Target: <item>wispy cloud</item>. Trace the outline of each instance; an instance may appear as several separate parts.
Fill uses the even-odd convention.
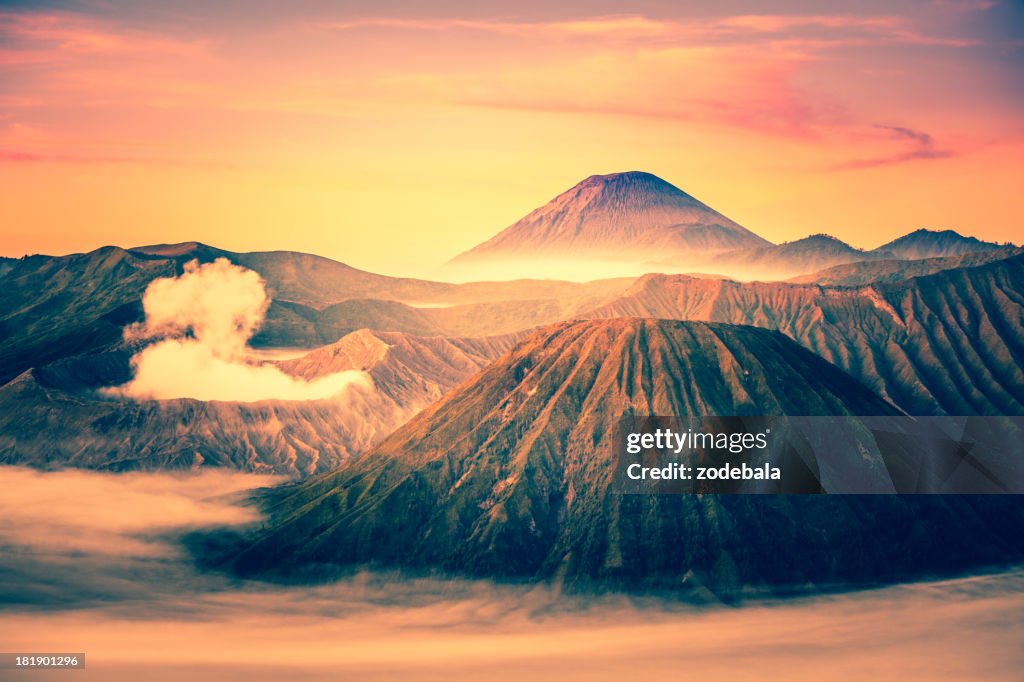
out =
[[[823,119],[829,118],[831,114],[795,93],[782,89],[770,95],[750,94],[731,100],[724,98],[679,97],[660,102],[628,101],[615,101],[576,102],[554,98],[545,100],[514,96],[463,100],[463,104],[480,107],[511,110],[635,118],[731,127],[750,131],[796,138],[817,138],[819,134],[816,129]]]
[[[96,155],[40,152],[9,150],[0,149],[0,163],[48,163],[71,164],[152,164],[157,162],[152,158],[109,155]],[[159,163],[170,165],[194,165],[183,161],[176,161],[164,160]]]
[[[193,56],[204,52],[208,46],[208,41],[190,38],[178,38],[155,32],[128,28],[112,23],[87,18],[77,14],[34,12],[24,13],[0,12],[0,32],[6,47],[0,54],[0,63],[22,63],[34,61],[49,61],[61,55],[102,55],[121,56],[147,54],[174,56]]]
[[[503,110],[652,119],[739,129],[791,138],[817,139],[829,134],[828,130],[854,124],[840,97],[795,83],[809,69],[834,59],[827,51],[876,46],[937,46],[960,49],[972,41],[927,33],[917,29],[907,17],[890,15],[818,14],[758,14],[699,19],[657,19],[635,13],[570,20],[535,22],[449,18],[407,19],[372,17],[307,25],[309,30],[486,33],[519,41],[528,40],[538,51],[569,44],[576,55],[569,60],[557,59],[539,69],[536,63],[495,69],[483,75],[468,70],[408,75],[400,81],[412,92],[422,91],[459,105]]]
[[[925,132],[906,127],[876,124],[874,128],[887,132],[889,137],[909,145],[909,149],[893,154],[853,160],[840,163],[833,166],[832,170],[855,170],[904,163],[909,161],[943,159],[953,156],[954,152],[949,149],[939,148],[931,135]]]
[[[974,45],[975,41],[927,34],[914,29],[904,17],[893,15],[863,16],[840,14],[831,15],[783,14],[741,15],[703,20],[657,19],[637,14],[621,14],[570,20],[531,22],[450,18],[410,19],[383,17],[368,17],[344,21],[310,22],[306,28],[334,30],[384,29],[426,31],[475,31],[499,34],[554,38],[575,37],[617,41],[644,41],[649,48],[652,40],[656,44],[718,45],[733,42],[749,44],[751,40],[786,39],[789,44],[799,44],[802,36],[808,46],[816,49],[854,45],[893,43],[963,47]]]

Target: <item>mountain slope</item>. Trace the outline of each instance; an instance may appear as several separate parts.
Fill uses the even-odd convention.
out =
[[[361,270],[331,259],[311,254],[287,251],[253,252],[240,253],[227,251],[196,242],[136,247],[130,250],[131,255],[174,260],[178,267],[192,259],[208,262],[220,257],[259,273],[267,283],[272,300],[295,304],[314,310],[322,310],[348,301],[367,300],[398,302],[411,306],[448,306],[548,298],[574,298],[620,292],[631,282],[631,278],[609,279],[582,283],[556,280],[534,280],[490,281],[454,283],[388,276]]]
[[[1017,247],[981,241],[972,237],[964,237],[951,230],[941,231],[917,230],[878,248],[867,251],[855,248],[827,234],[817,234],[777,245],[735,250],[711,256],[705,263],[694,263],[692,259],[672,257],[650,264],[649,272],[678,272],[697,267],[708,271],[726,273],[730,279],[771,281],[780,280],[828,285],[850,286],[880,281],[898,281],[951,268],[977,265],[1007,257],[1021,251]]]
[[[734,279],[757,279],[768,280],[783,279],[837,265],[876,259],[877,255],[857,249],[829,235],[817,234],[794,241],[772,246],[730,252],[713,257],[709,265],[713,270],[726,272]]]
[[[699,320],[747,324],[779,330],[846,371],[912,414],[992,414],[1023,415],[1024,407],[1024,256],[1016,256],[976,267],[947,270],[901,282],[854,288],[837,288],[781,283],[742,283],[677,276],[651,275],[639,280],[626,295],[612,303],[585,313],[582,317],[611,318],[630,316]]]
[[[384,391],[395,403],[424,407],[507,351],[514,345],[517,335],[471,338],[433,336],[426,337],[390,332],[376,332],[365,329],[350,334],[335,343],[315,350],[295,359],[276,362],[277,366],[290,375],[310,380],[347,370],[368,370],[376,389]]]
[[[105,247],[92,252],[62,257],[32,256],[15,261],[0,285],[0,386],[30,367],[41,366],[60,358],[108,347],[121,341],[122,326],[141,318],[141,296],[152,279],[176,274],[172,261],[140,259],[117,247]]]
[[[1006,247],[998,250],[941,257],[927,258],[912,260],[898,260],[888,259],[863,261],[829,267],[816,272],[792,278],[788,281],[792,283],[817,284],[824,286],[845,287],[862,286],[875,283],[888,283],[904,281],[912,278],[963,267],[974,267],[1024,253],[1020,247]]]
[[[1007,246],[980,240],[973,237],[966,237],[952,230],[935,231],[926,229],[918,229],[883,245],[873,251],[884,257],[903,259],[918,259],[961,255],[971,253],[982,253],[999,250]]]
[[[615,260],[679,252],[715,252],[746,247],[765,246],[767,242],[674,186],[649,173],[629,172],[589,177],[485,242],[453,259],[455,264],[506,258],[606,258]]]
[[[254,346],[288,346],[311,347],[328,343],[358,329],[367,328],[383,332],[398,332],[420,336],[443,335],[456,337],[511,334],[579,316],[583,312],[616,299],[616,295],[594,294],[575,297],[498,301],[439,307],[415,307],[394,301],[363,299],[349,300],[318,310],[286,302],[272,302],[265,321],[252,340]]]
[[[268,528],[234,558],[235,571],[289,579],[325,577],[345,565],[373,562],[420,567],[434,566],[470,574],[556,579],[571,583],[685,590],[704,587],[728,596],[753,588],[828,586],[838,581],[875,582],[932,570],[943,571],[1024,555],[1024,540],[1012,525],[1024,519],[1024,505],[1003,498],[992,504],[965,498],[941,498],[687,495],[622,495],[611,488],[615,457],[613,427],[619,414],[894,414],[896,410],[847,375],[778,333],[755,328],[669,321],[624,319],[561,324],[535,333],[476,377],[413,419],[355,464],[270,495]]]
[[[272,298],[264,323],[252,341],[255,346],[317,347],[364,327],[422,335],[441,334],[472,336],[512,332],[564,317],[611,300],[627,288],[633,279],[612,279],[585,283],[528,280],[456,284],[390,277],[361,271],[330,259],[293,252],[233,253],[195,242],[124,249],[107,246],[88,253],[63,256],[33,256],[4,262],[3,285],[0,289],[0,386],[27,370],[68,357],[111,350],[121,342],[123,326],[142,320],[141,298],[152,279],[180,275],[185,262],[196,259],[206,263],[221,257],[260,273]],[[491,326],[486,314],[504,321]],[[550,311],[537,317],[540,308]]]
[[[291,375],[311,379],[345,370],[367,371],[373,386],[351,388],[342,398],[312,401],[267,401],[248,403],[190,400],[127,400],[104,397],[97,389],[126,382],[131,377],[130,348],[66,359],[24,374],[0,389],[0,462],[50,468],[69,466],[110,470],[191,468],[198,466],[222,466],[244,470],[299,475],[332,469],[375,443],[510,347],[514,337],[475,339],[420,338],[396,333],[378,334],[363,329],[296,359],[276,363]]]

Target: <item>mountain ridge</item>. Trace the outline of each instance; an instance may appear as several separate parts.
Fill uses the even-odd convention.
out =
[[[289,375],[309,380],[349,369],[366,372],[371,384],[350,387],[342,397],[310,401],[267,400],[258,402],[204,401],[187,398],[168,400],[131,400],[102,395],[101,388],[128,382],[132,376],[130,361],[134,348],[123,346],[116,350],[64,359],[26,372],[0,388],[0,462],[46,468],[70,466],[104,470],[190,469],[201,466],[220,466],[249,471],[301,476],[334,468],[368,448],[511,347],[516,337],[463,338],[425,337],[361,330],[297,358],[271,362]]]
[[[615,259],[642,252],[654,253],[675,250],[723,251],[744,246],[764,246],[770,243],[675,186],[652,174],[640,171],[589,176],[489,239],[452,259],[453,264],[468,263],[480,258],[511,257],[561,257],[570,252],[576,257],[597,256]]]
[[[377,325],[384,331],[471,336],[517,331],[518,319],[530,319],[530,304],[516,306],[514,302],[556,296],[559,309],[575,299],[580,303],[569,310],[588,308],[624,289],[633,278],[603,280],[586,283],[532,280],[474,282],[461,284],[392,277],[365,272],[328,258],[295,252],[258,252],[239,254],[195,242],[128,249],[108,245],[89,252],[62,256],[30,256],[5,263],[0,290],[0,386],[25,371],[66,357],[112,349],[122,342],[123,326],[143,320],[142,297],[150,281],[181,275],[184,264],[194,258],[206,263],[223,256],[238,265],[255,270],[266,282],[271,301],[264,324],[252,340],[256,346],[312,347],[330,343],[359,328]],[[469,306],[465,312],[492,310],[513,319],[497,331],[459,321],[463,314],[439,314],[447,320],[443,326],[429,314],[431,310],[442,311],[449,306]]]
[[[678,275],[648,275],[639,279],[621,298],[580,315],[587,318],[646,317],[701,320],[753,325],[780,331],[845,370],[910,413],[918,415],[937,414],[1024,414],[1024,275],[1024,255],[1017,255],[971,267],[939,271],[897,282],[844,287],[768,282],[739,283],[726,280],[707,280]]]
[[[875,248],[874,252],[891,257],[907,260],[963,255],[969,253],[981,253],[998,250],[1012,245],[1006,245],[983,241],[971,236],[965,236],[951,229],[937,230],[920,228]]]
[[[238,574],[287,581],[327,580],[346,568],[368,563],[419,569],[433,568],[468,575],[555,581],[565,586],[668,590],[679,594],[710,593],[729,599],[756,589],[811,590],[839,583],[869,584],[1002,561],[1024,555],[1024,542],[1012,525],[1024,517],[1024,506],[1011,499],[975,504],[970,498],[864,496],[622,495],[612,490],[615,416],[634,409],[637,414],[898,414],[897,410],[852,378],[778,332],[736,325],[636,319],[568,322],[541,329],[472,379],[414,418],[353,465],[270,494],[264,501],[269,517],[265,530],[251,536],[229,562]]]

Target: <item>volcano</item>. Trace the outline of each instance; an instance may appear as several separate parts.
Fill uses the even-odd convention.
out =
[[[126,400],[103,394],[102,387],[128,382],[132,375],[130,348],[68,358],[23,373],[0,388],[0,463],[32,466],[46,469],[70,466],[113,471],[197,468],[201,466],[219,466],[249,471],[297,476],[330,470],[373,445],[454,386],[483,368],[513,345],[514,336],[471,338],[424,337],[358,330],[325,347],[275,364],[288,375],[308,380],[347,370],[365,371],[369,385],[354,388],[341,397],[310,401],[268,400],[257,402],[206,401],[184,398],[169,400]]]
[[[1016,255],[974,267],[955,268],[901,281],[854,287],[823,287],[811,284],[743,283],[670,275],[650,275],[640,279],[619,299],[580,316],[592,318],[648,317],[748,324],[780,331],[844,370],[911,415],[1024,415],[1024,260],[1024,256]]]
[[[741,326],[659,320],[622,319],[561,324],[538,331],[467,383],[455,389],[350,466],[275,493],[268,502],[269,526],[233,558],[233,568],[242,574],[306,580],[327,577],[344,566],[371,563],[442,569],[475,575],[560,580],[564,582],[736,594],[748,589],[877,582],[933,571],[955,570],[1024,555],[1024,542],[1014,525],[1024,520],[1024,507],[1010,497],[979,501],[970,497],[624,495],[613,488],[615,420],[623,413],[692,415],[722,414],[892,415],[897,410],[845,373],[776,332]]]
[[[768,242],[663,179],[646,172],[633,171],[589,177],[483,243],[453,259],[452,264],[461,265],[491,261],[532,259],[585,259],[641,262],[665,258],[673,254],[716,253],[730,250],[771,246]]]

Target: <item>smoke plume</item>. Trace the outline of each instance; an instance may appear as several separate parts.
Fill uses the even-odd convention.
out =
[[[214,262],[200,265],[197,260],[186,263],[182,276],[153,280],[143,296],[145,322],[126,329],[126,340],[154,340],[131,359],[135,377],[129,383],[107,390],[110,394],[141,399],[168,399],[183,398],[243,402],[267,400],[316,400],[337,397],[353,385],[366,385],[370,380],[364,372],[346,371],[308,381],[286,374],[275,365],[257,360],[247,344],[262,322],[270,302],[263,281],[257,273],[218,257]]]

